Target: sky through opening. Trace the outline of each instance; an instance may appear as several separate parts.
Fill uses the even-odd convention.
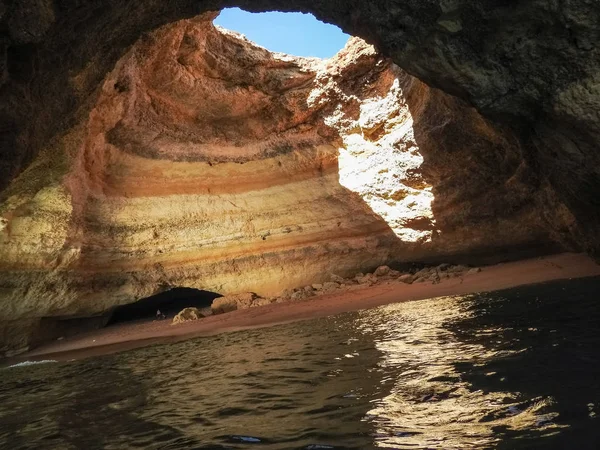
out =
[[[338,27],[318,21],[312,14],[272,12],[262,13],[250,13],[237,8],[229,8],[223,10],[214,23],[224,28],[244,34],[248,39],[271,51],[285,53],[296,56],[309,56],[321,58],[330,58],[343,48],[350,36],[344,33]]]

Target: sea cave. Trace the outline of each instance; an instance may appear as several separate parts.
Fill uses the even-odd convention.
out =
[[[107,412],[105,425],[118,429],[113,447],[140,446],[133,429],[140,425],[157,434],[147,448],[158,448],[162,434],[173,448],[239,448],[250,443],[278,448],[508,448],[509,428],[536,448],[559,448],[580,428],[579,448],[595,448],[600,436],[582,421],[567,419],[564,407],[593,420],[600,386],[592,377],[600,363],[585,347],[575,365],[592,396],[587,400],[554,362],[547,367],[566,386],[558,390],[548,381],[539,385],[515,372],[512,357],[542,374],[549,355],[572,359],[552,333],[567,342],[584,339],[591,349],[598,338],[588,335],[600,317],[593,293],[600,285],[600,205],[600,156],[599,6],[579,0],[567,4],[491,1],[374,2],[311,0],[129,2],[103,1],[25,0],[0,4],[0,355],[5,358],[8,388],[19,370],[42,361],[67,360],[72,351],[82,366],[130,354],[137,368],[112,361],[120,370],[98,384],[126,386],[128,398],[108,399],[102,390],[84,393],[123,413],[124,422]],[[359,411],[368,428],[353,439],[350,428],[338,437],[267,438],[267,428],[228,426],[231,417],[257,411],[255,391],[242,406],[214,405],[227,397],[214,377],[236,383],[237,378],[285,373],[304,373],[301,383],[317,383],[303,407],[326,413],[331,391],[338,398],[368,399],[372,409]],[[156,392],[175,405],[177,396],[166,385],[185,372],[187,396],[204,402],[189,373],[200,366],[215,397],[205,404],[222,412],[199,422],[207,429],[222,423],[227,435],[204,437],[174,421],[137,418],[128,401],[147,403],[149,414],[168,414],[152,399]],[[85,424],[66,425],[68,437],[49,437],[54,447],[90,448]],[[322,380],[347,372],[336,387],[308,379],[322,357],[341,365]],[[0,445],[14,447],[29,416],[24,405],[19,423],[0,431]],[[159,371],[149,354],[175,363],[168,373]],[[158,381],[156,386],[135,375],[147,365]],[[386,367],[369,383],[361,369]],[[224,25],[228,20],[246,25],[248,36]],[[575,310],[565,310],[568,297],[581,299]],[[394,417],[409,408],[404,429]],[[419,373],[413,392],[408,385],[411,372]],[[308,416],[297,417],[309,429],[316,427]],[[344,353],[333,343],[343,341],[353,348]],[[272,388],[284,397],[294,380],[288,386]],[[418,407],[430,418],[419,425]],[[437,438],[448,431],[448,447]],[[437,372],[427,356],[441,361]],[[375,383],[388,394],[380,398]],[[473,394],[473,404],[459,404]]]

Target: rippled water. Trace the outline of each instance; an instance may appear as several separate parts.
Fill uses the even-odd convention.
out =
[[[49,363],[0,369],[0,447],[42,449],[324,449],[413,448],[446,449],[600,449],[600,305],[598,297],[600,278],[547,284],[465,297],[450,297],[400,304],[265,329],[226,334],[67,363]]]

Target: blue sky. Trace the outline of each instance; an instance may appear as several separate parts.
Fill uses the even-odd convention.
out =
[[[229,8],[222,11],[220,16],[213,22],[222,27],[244,34],[250,40],[272,51],[281,52],[297,56],[312,56],[322,58],[329,58],[343,48],[349,36],[343,33],[338,27],[320,22],[311,14],[271,12],[265,13],[250,13],[237,8]]]

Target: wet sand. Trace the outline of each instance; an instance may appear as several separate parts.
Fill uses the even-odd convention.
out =
[[[600,266],[583,254],[566,253],[485,267],[482,272],[443,281],[439,284],[421,283],[409,285],[396,281],[385,282],[369,287],[365,286],[352,290],[342,290],[299,301],[267,305],[209,317],[193,322],[172,326],[170,320],[133,322],[111,326],[100,330],[92,331],[48,344],[13,359],[15,361],[42,359],[64,360],[81,358],[126,350],[152,344],[174,342],[195,337],[246,329],[262,327],[337,314],[344,312],[365,309],[392,303],[452,295],[461,295],[502,289],[547,281],[600,275]]]

